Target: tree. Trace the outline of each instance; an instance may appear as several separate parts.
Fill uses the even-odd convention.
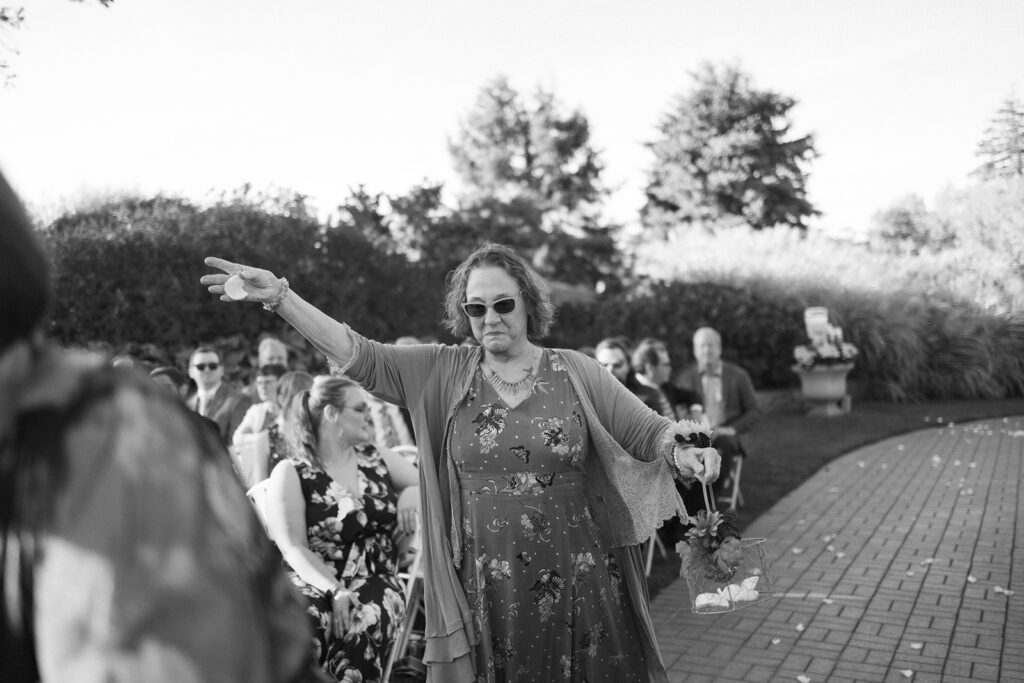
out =
[[[1024,103],[1010,96],[997,112],[978,147],[976,155],[983,159],[983,164],[972,173],[983,180],[991,180],[997,178],[1024,177]]]
[[[710,224],[740,220],[759,230],[781,224],[806,230],[806,218],[819,214],[806,198],[807,163],[816,156],[812,136],[792,137],[789,113],[797,101],[772,91],[755,89],[749,76],[734,66],[717,67],[705,62],[698,72],[691,74],[696,82],[692,92],[679,96],[658,127],[658,138],[647,145],[656,157],[646,190],[647,201],[640,215],[645,226],[665,232],[681,222]]]
[[[457,137],[448,143],[455,167],[465,186],[454,216],[442,230],[419,237],[424,246],[438,238],[449,244],[459,240],[464,251],[484,239],[506,242],[530,255],[541,273],[564,281],[591,285],[617,279],[620,262],[614,239],[617,227],[601,221],[601,203],[608,193],[599,180],[603,167],[597,150],[591,145],[589,121],[581,111],[566,112],[553,93],[540,89],[529,100],[512,88],[505,77],[498,77],[482,88],[473,108],[462,122]],[[458,253],[445,249],[444,253],[453,257]],[[469,233],[478,237],[467,244]]]
[[[924,250],[938,251],[954,246],[956,237],[949,223],[928,210],[922,198],[915,194],[910,194],[898,200],[885,209],[876,213],[872,218],[871,237],[879,241],[886,249],[898,253],[920,254]]]
[[[0,49],[7,50],[17,53],[13,48],[9,48],[3,41],[3,37],[6,31],[19,28],[24,23],[24,7],[4,6],[0,6]],[[0,78],[5,84],[9,84],[13,77],[12,67],[6,60],[0,59]],[[111,4],[114,0],[98,0],[105,8]],[[71,0],[75,2],[83,2],[83,0]]]

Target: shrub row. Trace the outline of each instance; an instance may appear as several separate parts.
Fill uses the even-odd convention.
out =
[[[184,366],[188,351],[199,343],[216,342],[226,349],[230,376],[241,379],[250,371],[257,338],[266,333],[286,338],[307,368],[321,370],[323,360],[281,320],[254,305],[222,304],[199,284],[205,255],[219,255],[286,275],[296,291],[321,309],[371,337],[388,340],[408,333],[453,342],[439,327],[444,275],[380,249],[348,226],[325,226],[297,204],[267,206],[251,201],[231,201],[203,209],[180,200],[158,198],[150,200],[124,200],[62,217],[42,232],[55,260],[56,304],[51,323],[51,336],[69,345],[98,345]],[[791,370],[793,346],[804,342],[803,309],[823,304],[862,354],[854,373],[868,397],[899,401],[933,398],[998,398],[1024,395],[1024,322],[1009,314],[995,313],[945,292],[888,291],[880,287],[852,287],[837,277],[807,277],[807,273],[770,272],[762,276],[753,267],[747,272],[693,269],[662,280],[644,279],[587,303],[562,304],[548,344],[572,348],[593,345],[603,337],[623,335],[635,341],[650,335],[666,340],[678,367],[688,361],[691,335],[698,326],[710,325],[722,332],[725,357],[746,367],[761,390],[794,387],[798,383]],[[867,267],[858,260],[860,277]]]

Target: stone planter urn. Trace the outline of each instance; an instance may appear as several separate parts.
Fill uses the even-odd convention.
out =
[[[793,371],[800,377],[802,398],[812,405],[807,415],[830,417],[850,413],[851,401],[847,393],[846,380],[848,374],[854,367],[853,363],[819,365],[809,368],[794,366]]]

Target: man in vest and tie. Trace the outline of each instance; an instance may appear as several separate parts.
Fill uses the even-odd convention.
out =
[[[189,364],[189,376],[195,381],[197,388],[195,395],[188,400],[189,408],[214,421],[217,425],[222,441],[226,446],[230,445],[232,437],[253,401],[223,382],[224,368],[218,350],[211,346],[200,346],[191,353]]]
[[[753,385],[748,373],[737,365],[721,360],[722,346],[720,333],[710,327],[702,327],[695,332],[693,339],[693,352],[696,363],[684,371],[677,380],[678,386],[700,393],[703,399],[704,414],[713,429],[713,445],[720,453],[722,460],[722,476],[714,486],[717,495],[724,496],[732,484],[727,474],[731,472],[734,458],[745,456],[746,450],[742,437],[760,417],[761,413]]]

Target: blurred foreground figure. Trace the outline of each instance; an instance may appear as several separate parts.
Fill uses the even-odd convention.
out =
[[[50,303],[49,269],[16,196],[0,176],[0,588],[0,678],[6,683],[29,681],[89,683],[97,682],[238,683],[318,680],[306,617],[230,468],[219,440],[193,419],[179,399],[136,371],[114,368],[97,356],[61,351],[45,340],[39,330]]]

